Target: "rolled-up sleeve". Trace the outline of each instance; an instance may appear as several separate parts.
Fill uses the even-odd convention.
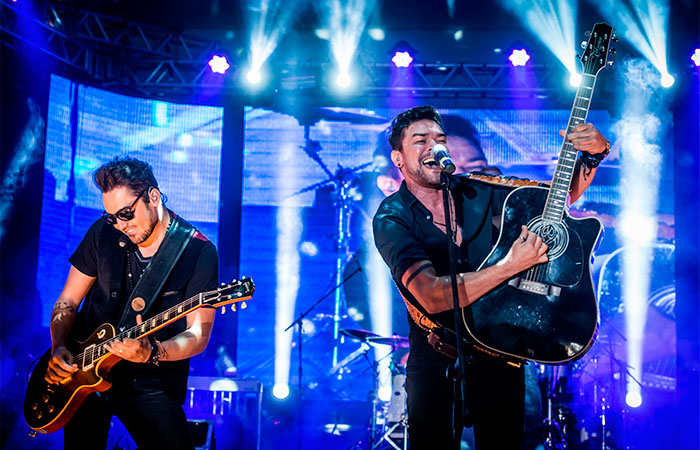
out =
[[[397,284],[401,284],[401,278],[405,272],[413,263],[430,259],[418,240],[410,225],[401,217],[389,209],[379,210],[375,216],[373,222],[373,231],[375,244],[382,257],[391,270],[392,276]]]

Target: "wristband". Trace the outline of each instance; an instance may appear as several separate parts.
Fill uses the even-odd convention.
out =
[[[605,149],[602,153],[592,154],[586,152],[582,152],[581,159],[582,163],[585,167],[589,169],[593,169],[597,167],[610,152],[611,149],[609,141],[606,140],[606,145]]]
[[[151,364],[158,365],[158,362],[163,355],[160,351],[160,346],[158,342],[153,335],[148,335],[148,338],[151,345],[151,353],[149,358],[146,362]]]

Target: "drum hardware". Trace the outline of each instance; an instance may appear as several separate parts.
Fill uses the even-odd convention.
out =
[[[547,412],[543,422],[544,434],[544,445],[547,450],[568,450],[567,438],[566,419],[562,403],[558,396],[562,395],[563,383],[563,378],[560,372],[562,368],[558,366],[540,366],[540,370],[545,388],[545,396]]]

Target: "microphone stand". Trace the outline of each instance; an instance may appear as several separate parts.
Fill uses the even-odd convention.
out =
[[[341,286],[354,275],[361,270],[359,267],[339,283],[335,285],[335,287],[320,298],[310,307],[296,318],[284,331],[284,333],[296,325],[298,334],[298,379],[299,401],[298,413],[297,446],[299,450],[301,449],[301,422],[303,417],[302,412],[303,399],[302,366],[302,350],[303,332],[302,328],[303,324],[303,319],[325,299],[333,293],[338,291]]]
[[[466,366],[466,359],[462,347],[462,329],[456,272],[456,257],[454,249],[455,243],[452,238],[452,220],[450,212],[449,195],[451,187],[451,177],[444,169],[441,174],[441,184],[443,195],[443,199],[448,250],[448,255],[450,272],[453,303],[454,321],[456,337],[457,365],[455,384],[455,391],[459,383],[461,386],[461,394],[459,400],[455,394],[453,409],[453,438],[456,445],[461,439],[461,434],[457,433],[463,428],[456,423],[457,402],[460,401],[462,416],[462,422],[465,416],[466,394],[466,383],[464,375],[464,371]]]

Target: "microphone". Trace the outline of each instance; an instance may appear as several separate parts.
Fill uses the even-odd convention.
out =
[[[441,169],[442,170],[450,174],[451,174],[455,171],[456,167],[450,155],[449,155],[447,147],[443,144],[439,143],[435,144],[431,150],[431,154],[438,164]]]

